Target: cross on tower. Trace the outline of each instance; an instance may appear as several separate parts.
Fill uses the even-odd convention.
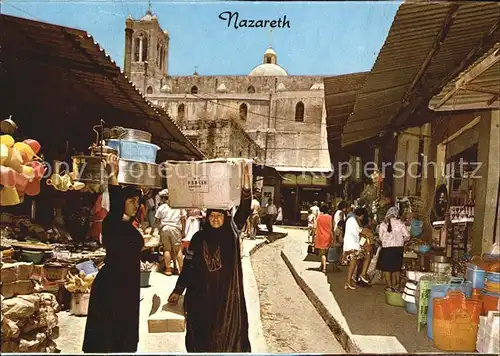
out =
[[[272,47],[272,28],[270,28],[269,31],[269,47]]]

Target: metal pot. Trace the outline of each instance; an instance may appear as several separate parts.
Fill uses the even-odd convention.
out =
[[[96,146],[94,145],[90,147],[89,148],[92,156],[100,156],[102,151],[103,156],[106,156],[111,154],[118,155],[118,150],[115,149],[109,146],[104,145],[102,146]]]
[[[75,180],[77,181],[89,183],[96,183],[101,184],[107,181],[107,176],[105,168],[105,164],[102,157],[98,156],[73,156],[73,171]]]
[[[0,129],[3,133],[11,135],[18,129],[17,124],[11,119],[11,115],[9,118],[0,122]]]
[[[128,141],[136,141],[150,143],[152,137],[151,133],[135,129],[125,128],[116,126],[105,132],[106,138],[113,139],[118,139]]]
[[[450,263],[435,262],[431,262],[430,268],[431,272],[438,273],[447,274],[451,274],[452,268],[452,264]]]
[[[120,159],[119,164],[118,182],[121,184],[130,184],[143,187],[158,188],[162,187],[161,181],[160,166],[156,164]]]

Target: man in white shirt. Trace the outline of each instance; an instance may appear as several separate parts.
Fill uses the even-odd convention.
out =
[[[312,212],[315,215],[316,219],[319,215],[320,211],[319,205],[318,207],[318,203],[319,202],[315,201],[313,202],[313,206],[310,208]]]
[[[268,233],[272,233],[273,231],[273,224],[277,214],[277,208],[275,204],[273,203],[272,199],[269,199],[266,208],[266,224],[268,232]]]
[[[260,222],[260,207],[261,209],[260,203],[255,195],[254,196],[251,205],[251,211],[252,211],[247,221],[247,228],[248,234],[250,239],[255,240],[257,235],[258,230],[258,226]]]
[[[172,275],[172,271],[170,265],[172,258],[176,258],[179,273],[181,272],[183,264],[183,258],[181,246],[185,234],[186,214],[185,210],[175,209],[171,208],[168,204],[168,191],[166,189],[159,193],[162,200],[162,205],[159,206],[156,212],[156,225],[159,226],[160,240],[164,248],[164,257],[166,272],[168,276]]]

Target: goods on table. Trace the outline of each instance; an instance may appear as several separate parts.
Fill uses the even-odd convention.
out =
[[[56,343],[53,340],[57,339],[59,332],[57,312],[59,311],[59,306],[54,295],[49,293],[37,293],[29,295],[22,295],[14,298],[2,300],[2,342],[1,351],[7,353],[21,352],[26,353],[51,353],[58,352]]]
[[[166,161],[167,177],[167,183],[169,190],[169,205],[173,208],[205,208],[229,210],[240,203],[243,173],[243,163],[249,166],[249,171],[251,175],[251,171],[252,165],[250,160],[238,159],[214,159],[216,160],[194,161]]]
[[[475,351],[480,313],[481,313],[481,302],[476,300],[466,299],[463,293],[449,290],[445,298],[437,298],[433,300],[434,314],[433,321],[434,345],[441,350],[448,351],[457,351],[468,352]]]

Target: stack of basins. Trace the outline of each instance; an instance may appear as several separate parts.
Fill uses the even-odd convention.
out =
[[[115,137],[107,140],[107,145],[118,151],[119,159],[119,170],[118,181],[122,184],[131,184],[144,187],[157,188],[161,188],[161,175],[159,169],[159,165],[156,165],[157,151],[161,148],[151,143],[151,134],[147,132],[133,129],[121,128],[114,130],[118,133]]]
[[[500,273],[491,272],[487,272],[484,285],[484,289],[481,292],[481,300],[483,303],[483,315],[487,315],[489,311],[498,311],[498,307],[500,296]]]

